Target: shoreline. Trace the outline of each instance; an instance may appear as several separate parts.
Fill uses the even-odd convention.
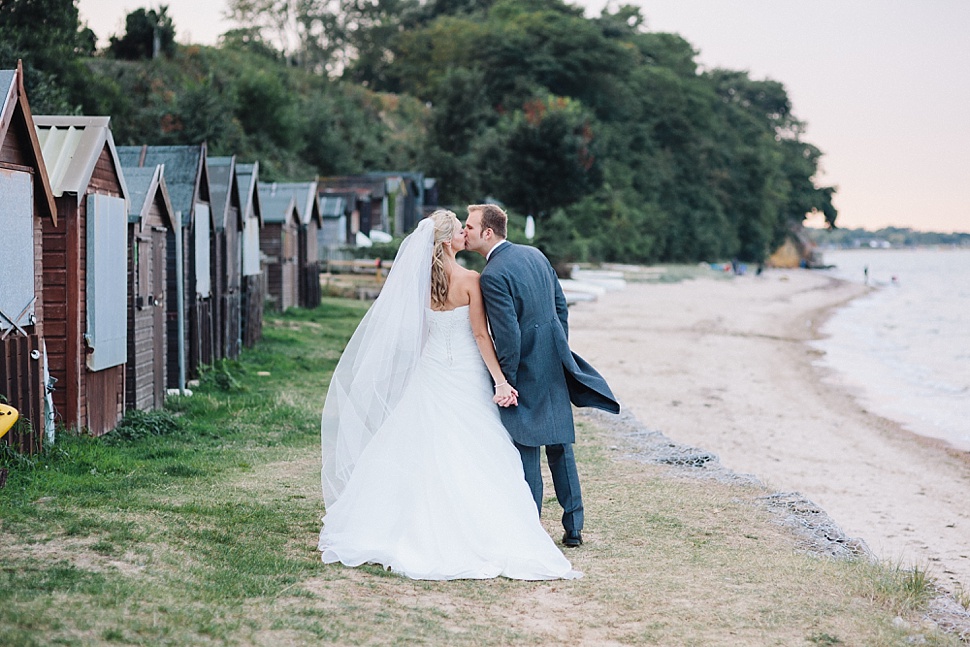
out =
[[[879,559],[927,569],[949,591],[970,588],[970,519],[962,500],[970,478],[970,455],[867,410],[854,395],[831,382],[832,370],[813,361],[823,353],[810,344],[821,337],[820,327],[838,308],[869,292],[867,287],[805,270],[770,270],[761,277],[737,277],[728,281],[704,278],[675,284],[629,283],[625,291],[606,293],[598,301],[571,308],[570,333],[572,347],[602,372],[625,407],[649,429],[657,429],[675,442],[712,452],[728,470],[754,475],[772,491],[794,491],[820,506],[849,536],[861,538]]]

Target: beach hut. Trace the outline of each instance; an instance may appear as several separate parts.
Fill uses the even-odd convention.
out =
[[[51,374],[58,382],[53,395],[54,407],[67,427],[86,429],[96,437],[113,429],[124,415],[127,350],[127,246],[128,193],[107,117],[35,116],[34,121],[57,207],[58,222],[45,221],[43,233],[44,292],[46,332]]]
[[[318,234],[322,228],[322,221],[317,182],[307,182],[305,183],[281,183],[268,186],[270,193],[289,193],[293,195],[300,217],[300,225],[297,245],[298,259],[298,304],[305,308],[314,308],[318,306],[321,298],[320,283],[319,245]]]
[[[322,263],[335,257],[335,252],[341,247],[347,245],[347,223],[351,215],[353,198],[352,194],[336,193],[329,190],[319,193],[320,199],[322,225],[318,233],[318,247],[319,257]]]
[[[212,220],[210,205],[210,189],[205,144],[197,145],[175,146],[119,146],[119,155],[125,167],[153,167],[164,164],[164,175],[172,206],[180,221],[168,236],[166,254],[169,271],[166,293],[166,314],[168,343],[166,376],[168,388],[184,388],[184,380],[197,378],[200,365],[212,364],[214,357],[215,340],[210,268]],[[177,257],[181,258],[181,272],[177,267]],[[184,314],[181,325],[178,312]],[[178,342],[180,327],[182,342]]]
[[[298,245],[301,222],[295,199],[291,193],[273,193],[269,186],[261,184],[258,189],[263,219],[263,225],[260,231],[260,247],[266,266],[266,300],[275,309],[280,312],[299,304],[299,263]]]
[[[51,402],[47,390],[44,291],[42,245],[44,223],[57,223],[57,211],[41,149],[24,87],[22,69],[20,65],[14,70],[0,70],[0,371],[0,395],[18,410],[23,422],[3,436],[3,441],[21,453],[31,454],[40,451],[46,431],[52,431]]]
[[[236,164],[237,184],[243,224],[241,251],[242,259],[242,291],[241,322],[243,345],[249,349],[261,338],[263,306],[265,298],[265,281],[260,252],[260,229],[262,225],[261,207],[257,190],[258,182],[258,162],[251,164]]]
[[[166,325],[166,297],[168,268],[166,255],[168,238],[172,230],[175,216],[164,178],[164,166],[138,168],[128,167],[123,170],[129,193],[128,228],[128,349],[126,391],[126,408],[145,411],[162,407],[167,386],[166,369],[167,346]]]
[[[212,263],[213,303],[219,303],[215,320],[217,344],[216,356],[237,360],[242,344],[241,316],[242,300],[242,236],[243,230],[242,213],[235,156],[222,157],[209,157],[208,164],[214,229]]]
[[[350,193],[354,195],[353,208],[347,223],[347,239],[352,242],[356,239],[356,234],[360,232],[367,236],[372,229],[385,230],[383,216],[386,212],[385,199],[385,181],[383,177],[371,177],[360,175],[352,176],[331,176],[318,178],[318,188],[321,193],[330,192]]]
[[[369,180],[384,180],[384,198],[381,204],[381,226],[376,228],[394,236],[402,236],[410,232],[424,216],[424,207],[426,203],[426,180],[422,172],[382,172],[366,174],[364,177]]]

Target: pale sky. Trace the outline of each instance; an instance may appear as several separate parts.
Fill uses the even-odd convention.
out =
[[[642,6],[650,30],[678,32],[697,48],[702,66],[748,70],[754,78],[771,78],[785,84],[798,118],[807,123],[806,140],[823,150],[821,183],[838,185],[835,201],[839,226],[875,228],[897,226],[925,230],[970,232],[970,6],[970,0],[626,0]],[[179,42],[213,44],[230,26],[223,17],[226,0],[167,0]],[[102,41],[123,31],[126,13],[155,4],[133,0],[79,0],[80,14]],[[605,0],[583,0],[589,15],[598,14]]]

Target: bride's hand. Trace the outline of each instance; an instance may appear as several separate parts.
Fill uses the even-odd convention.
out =
[[[501,385],[496,386],[493,401],[500,406],[504,407],[513,406],[517,406],[518,396],[518,392],[507,382]]]

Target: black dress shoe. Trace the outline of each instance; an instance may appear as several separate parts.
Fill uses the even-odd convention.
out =
[[[562,542],[565,547],[577,547],[583,544],[582,536],[580,531],[566,531],[563,536]]]

